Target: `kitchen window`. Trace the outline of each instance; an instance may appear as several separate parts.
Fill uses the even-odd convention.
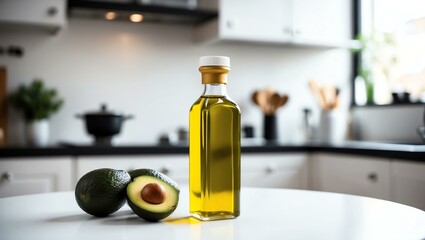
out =
[[[360,43],[360,48],[354,51],[359,51],[358,64],[355,64],[356,77],[354,81],[353,97],[354,105],[379,105],[412,104],[425,104],[425,0],[358,0],[360,4],[356,8],[356,14],[360,30],[357,39]]]

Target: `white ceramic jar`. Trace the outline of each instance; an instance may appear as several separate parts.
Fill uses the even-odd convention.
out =
[[[332,142],[330,143],[339,142],[345,140],[347,132],[347,123],[345,115],[341,111],[337,110],[322,110],[320,114],[319,124],[317,129],[318,133],[318,140],[321,142]]]
[[[40,147],[47,146],[49,141],[49,122],[46,118],[42,120],[32,121],[27,123],[26,126],[25,132],[26,136],[26,141],[28,145],[33,146]]]

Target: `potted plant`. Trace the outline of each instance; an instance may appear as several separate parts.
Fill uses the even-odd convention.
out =
[[[17,91],[11,94],[10,99],[12,106],[23,113],[26,123],[26,140],[29,145],[40,146],[44,146],[48,144],[49,138],[49,124],[48,120],[52,114],[56,113],[61,107],[64,101],[58,97],[58,92],[54,89],[50,89],[46,88],[42,80],[36,79],[27,86],[21,85],[17,90]]]

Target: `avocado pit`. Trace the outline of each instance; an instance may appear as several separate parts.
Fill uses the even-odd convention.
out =
[[[162,185],[155,183],[149,183],[144,186],[141,191],[141,198],[148,203],[157,205],[162,203],[165,201],[166,195],[164,187]]]

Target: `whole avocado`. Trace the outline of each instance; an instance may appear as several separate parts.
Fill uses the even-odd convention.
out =
[[[107,168],[103,168],[88,172],[82,177],[81,177],[76,186],[75,191],[75,196],[77,203],[81,209],[90,214],[97,217],[104,217],[120,209],[125,204],[126,198],[126,188],[131,179],[130,175],[126,171]]]

